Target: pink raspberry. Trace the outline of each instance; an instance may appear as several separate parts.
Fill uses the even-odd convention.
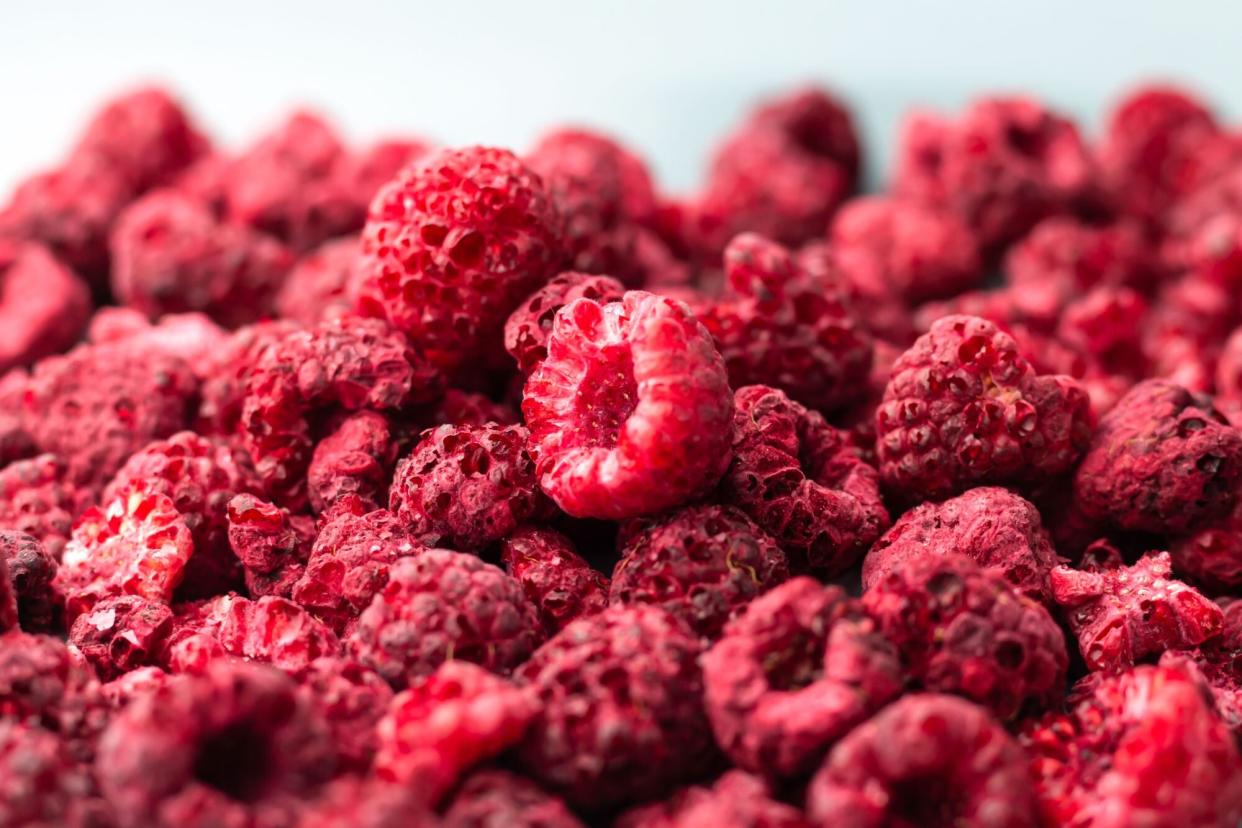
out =
[[[793,571],[813,571],[829,576],[847,571],[888,525],[888,516],[880,496],[876,471],[865,463],[850,443],[849,435],[828,425],[822,416],[795,403],[778,390],[762,386],[751,386],[737,390],[734,426],[734,459],[721,486],[724,499],[740,508],[789,552]]]
[[[607,606],[610,582],[606,576],[592,568],[575,550],[569,538],[551,529],[527,526],[518,528],[501,542],[501,560],[508,574],[521,584],[527,597],[536,606],[546,635],[553,635],[575,619],[596,614]]]
[[[139,667],[153,664],[158,657],[165,638],[171,630],[173,613],[166,604],[154,602],[135,595],[123,595],[101,600],[90,610],[78,616],[69,631],[69,640],[93,666],[102,679],[109,680]]]
[[[616,828],[694,828],[698,826],[732,826],[736,828],[806,828],[807,822],[799,809],[775,799],[763,780],[739,770],[731,770],[722,775],[710,788],[697,786],[680,790],[666,801],[637,808],[625,813],[615,824]]]
[[[860,604],[835,586],[823,586],[808,577],[798,577],[754,600],[740,616],[726,626],[723,637],[702,658],[705,688],[704,699],[717,742],[737,766],[777,779],[803,776],[817,765],[831,745],[901,692],[902,680],[897,652],[879,632]]]
[[[815,283],[844,293],[860,325],[874,336],[876,344],[883,340],[907,344],[915,338],[914,319],[906,302],[884,279],[884,274],[862,257],[843,254],[839,257],[837,249],[824,240],[803,245],[797,252],[797,262]]]
[[[309,326],[332,316],[345,315],[353,306],[351,291],[353,273],[360,251],[360,241],[355,237],[351,236],[328,241],[299,260],[286,275],[274,299],[274,307],[278,316]]]
[[[1236,292],[1191,270],[1164,285],[1152,303],[1142,331],[1144,349],[1151,376],[1167,379],[1197,393],[1211,392],[1215,371],[1215,364],[1220,348],[1231,332],[1242,320],[1242,315]]]
[[[399,447],[394,440],[389,420],[379,412],[364,410],[347,415],[316,445],[307,470],[307,487],[311,508],[317,513],[323,513],[343,497],[356,496],[373,505],[384,501]]]
[[[31,364],[44,357],[66,350],[76,342],[86,326],[91,311],[91,301],[88,287],[44,247],[36,243],[13,242],[0,238],[0,319],[3,323],[0,339],[0,372],[19,366]]]
[[[639,291],[629,291],[622,301],[601,305],[588,299],[578,299],[558,312],[548,344],[548,357],[528,378],[522,408],[530,433],[528,447],[535,461],[541,487],[564,510],[574,516],[619,519],[662,511],[704,494],[714,486],[728,465],[732,404],[725,367],[706,330],[681,303]]]
[[[582,297],[601,304],[621,300],[625,292],[624,286],[611,276],[598,276],[577,272],[565,272],[554,277],[528,297],[509,317],[505,325],[505,348],[517,363],[519,371],[528,376],[547,356],[547,344],[556,314],[566,305]]]
[[[0,536],[0,633],[19,629],[19,616],[16,585],[10,574],[4,547],[16,545],[16,539],[5,534]]]
[[[0,525],[5,529],[25,533],[40,541],[54,559],[59,560],[70,535],[74,519],[93,499],[91,493],[78,488],[67,480],[68,472],[66,465],[56,455],[45,454],[11,463],[0,470]]]
[[[880,473],[887,488],[903,498],[941,498],[980,484],[1022,483],[1027,485],[1059,475],[1072,467],[1091,439],[1091,426],[1088,396],[1074,380],[1064,376],[1037,375],[1012,338],[991,323],[977,317],[951,316],[938,320],[893,366],[892,376],[876,416]]]
[[[1242,328],[1237,328],[1228,338],[1223,345],[1216,369],[1215,387],[1218,395],[1231,399],[1237,399],[1242,398]]]
[[[1210,594],[1237,594],[1242,585],[1242,503],[1227,518],[1170,541],[1169,550],[1173,565],[1178,575],[1199,586]]]
[[[338,769],[363,773],[371,768],[379,744],[376,727],[393,697],[393,692],[386,682],[374,671],[347,659],[325,656],[312,661],[295,674],[302,693],[328,724],[336,754]]]
[[[350,151],[336,166],[332,176],[344,182],[356,202],[366,208],[380,189],[409,165],[434,151],[434,145],[424,137],[410,136],[382,138],[361,150]]]
[[[11,589],[16,615],[10,618],[6,599],[0,596],[0,617],[4,618],[0,625],[7,629],[16,626],[31,632],[51,631],[59,609],[59,596],[54,592],[52,584],[58,568],[57,560],[36,537],[17,531],[0,529],[0,568],[5,574],[0,577],[0,595]]]
[[[470,774],[459,788],[454,798],[445,811],[444,824],[456,828],[492,828],[496,826],[537,826],[541,828],[584,828],[583,823],[578,820],[562,800],[544,791],[528,779],[505,770],[483,769]]]
[[[838,743],[809,784],[807,814],[820,824],[856,828],[879,828],[890,825],[948,828],[961,825],[1032,828],[1037,825],[1034,794],[1021,747],[985,710],[957,697],[933,694],[913,694],[893,703]]]
[[[293,514],[251,494],[239,494],[227,502],[228,544],[244,571],[247,586],[253,596],[270,595],[288,596],[301,575],[315,537],[315,529],[309,517]]]
[[[101,308],[91,317],[86,339],[93,344],[124,342],[136,350],[151,350],[184,360],[197,377],[202,377],[207,367],[213,363],[218,351],[226,346],[230,334],[202,313],[168,314],[163,316],[154,324],[143,314],[133,309],[109,306]]]

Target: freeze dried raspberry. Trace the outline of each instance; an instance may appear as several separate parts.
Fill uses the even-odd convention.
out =
[[[379,778],[417,788],[431,804],[440,800],[470,767],[499,754],[520,740],[535,712],[534,699],[523,689],[471,663],[450,661],[441,665],[434,673],[417,680],[394,698],[377,728],[379,745],[373,769]]]
[[[723,637],[702,657],[706,707],[718,744],[739,767],[777,779],[803,776],[817,765],[831,745],[900,693],[903,680],[896,650],[878,631],[859,603],[837,586],[823,586],[808,577],[798,577],[752,602],[742,615],[727,625]]]
[[[478,551],[508,535],[521,524],[548,512],[549,507],[536,482],[534,464],[526,452],[527,430],[520,426],[486,425],[477,427],[445,425],[424,433],[420,442],[397,465],[389,495],[389,508],[406,523],[425,546],[445,545],[464,551]]]
[[[220,664],[201,676],[183,676],[134,701],[113,720],[101,740],[96,770],[102,790],[125,826],[176,824],[190,826],[225,825],[292,826],[298,803],[332,773],[332,748],[325,725],[298,691],[297,685],[278,671],[253,665]]]
[[[729,464],[732,406],[725,367],[706,330],[681,303],[640,291],[629,291],[621,301],[602,305],[588,299],[578,299],[558,311],[548,343],[548,356],[527,380],[522,408],[530,433],[528,448],[536,463],[540,485],[564,511],[574,516],[618,519],[659,512],[704,494],[714,486]]]
[[[90,689],[94,679],[85,663],[75,657],[60,639],[50,636],[10,631],[0,635],[0,720],[20,721],[40,725],[51,731],[64,732],[72,714],[72,709],[82,695]]]
[[[1078,130],[1070,120],[1032,99],[1020,97],[996,97],[975,100],[955,122],[927,112],[916,112],[905,120],[899,142],[896,177],[893,188],[898,196],[951,212],[964,221],[977,234],[982,250],[994,254],[1048,216],[1066,211],[1084,198],[1094,185],[1095,171]]]
[[[859,324],[879,341],[908,344],[915,338],[914,320],[907,304],[882,278],[883,274],[876,268],[863,265],[862,259],[857,257],[849,261],[850,268],[838,262],[837,251],[826,242],[813,242],[802,247],[797,253],[797,263],[810,276],[812,281],[827,290],[844,292]]]
[[[839,286],[819,281],[803,269],[788,250],[760,236],[747,233],[734,238],[723,253],[727,285],[723,296],[698,315],[718,346],[734,388],[761,382],[779,388],[809,407],[830,412],[857,400],[863,393],[872,358],[872,342]]]
[[[877,414],[877,447],[881,476],[887,488],[903,498],[938,499],[981,484],[1021,483],[1027,485],[1056,476],[1072,467],[1092,439],[1088,396],[1076,381],[1064,376],[1038,374],[1020,354],[1014,339],[983,318],[950,315],[937,321],[893,366],[892,376]]]
[[[440,819],[426,808],[422,795],[408,787],[382,782],[371,777],[340,776],[324,788],[319,796],[299,814],[298,828],[424,828],[442,828]]]
[[[1193,648],[1216,634],[1222,626],[1221,609],[1194,589],[1172,577],[1172,563],[1168,552],[1148,553],[1132,566],[1126,566],[1116,548],[1103,541],[1088,547],[1080,570],[1058,565],[1049,575],[1053,598],[1066,609],[1064,613],[1070,627],[1078,639],[1080,651],[1090,669],[1116,673],[1140,661],[1168,650]]]
[[[105,808],[93,788],[89,772],[76,761],[61,739],[40,727],[9,721],[0,721],[0,781],[0,824],[11,826],[86,828],[110,825]]]
[[[112,229],[110,247],[112,258],[111,285],[117,300],[154,318],[166,313],[203,312],[226,327],[236,327],[273,314],[275,296],[293,262],[293,255],[277,241],[247,228],[219,221],[207,206],[174,189],[152,191],[125,209]]]
[[[382,414],[372,411],[359,411],[346,416],[316,445],[307,470],[307,486],[311,508],[321,514],[344,496],[357,496],[373,506],[384,502],[399,448],[393,436],[388,419]]]
[[[901,573],[921,559],[960,555],[970,558],[979,566],[995,570],[1018,592],[1034,600],[1051,605],[1047,574],[1060,560],[1035,506],[1020,496],[1000,487],[979,487],[940,503],[924,503],[903,514],[868,553],[862,567],[862,583],[864,590],[872,588],[892,573]]]
[[[554,277],[528,297],[509,317],[505,325],[505,348],[517,363],[519,371],[528,376],[547,356],[547,342],[552,330],[554,318],[561,308],[579,298],[585,298],[603,304],[621,300],[625,292],[624,285],[610,276],[597,276],[579,272],[565,272]]]
[[[1184,532],[1228,515],[1233,508],[1242,474],[1242,435],[1215,410],[1207,397],[1194,394],[1171,382],[1153,379],[1136,384],[1101,421],[1090,447],[1075,475],[1074,488],[1076,503],[1088,517],[1125,529],[1164,533]]]
[[[608,604],[609,578],[595,570],[576,552],[570,539],[555,530],[530,526],[518,528],[502,541],[500,557],[508,574],[521,584],[526,595],[536,607],[546,634],[551,636],[577,618],[593,615],[603,610]]]
[[[1210,594],[1237,594],[1242,586],[1242,504],[1226,518],[1170,542],[1169,552],[1177,574],[1197,585]]]
[[[562,795],[571,804],[585,810],[603,810],[628,802],[660,796],[680,783],[700,776],[711,764],[714,751],[702,704],[702,679],[697,661],[700,651],[697,639],[684,624],[660,608],[648,606],[611,607],[599,614],[574,621],[536,651],[520,670],[518,678],[529,685],[540,707],[515,755],[524,771]]]
[[[10,587],[15,601],[17,615],[12,624],[2,624],[9,627],[18,622],[22,629],[32,632],[51,631],[60,600],[51,586],[59,564],[36,537],[17,531],[0,529],[0,568],[7,573],[0,581],[0,594]]]
[[[789,578],[789,566],[785,554],[775,541],[739,510],[725,506],[698,506],[685,508],[645,525],[625,543],[613,574],[609,596],[613,605],[653,604],[668,610],[706,639],[718,638],[726,621],[744,609],[753,599]]]
[[[39,540],[53,558],[58,560],[69,537],[75,516],[81,512],[92,498],[90,493],[77,488],[67,480],[68,471],[65,464],[55,455],[44,454],[30,459],[16,461],[0,469],[0,524],[4,529],[25,533]]]
[[[200,393],[201,401],[194,429],[201,434],[232,436],[237,433],[242,414],[251,373],[258,367],[261,357],[274,347],[285,336],[301,329],[297,324],[284,320],[272,320],[238,328],[209,357],[198,372],[202,380]]]
[[[1004,263],[1006,276],[1011,285],[1051,290],[1062,304],[1095,287],[1131,288],[1143,293],[1150,292],[1160,273],[1151,243],[1137,224],[1125,221],[1104,225],[1089,224],[1070,217],[1058,216],[1042,221],[1008,250]]]
[[[1099,287],[1074,301],[1065,308],[1056,331],[1057,338],[1070,347],[1078,349],[1089,357],[1093,368],[1108,373],[1138,378],[1147,374],[1146,360],[1142,347],[1141,324],[1148,311],[1148,303],[1139,294],[1128,288]]]
[[[143,314],[133,308],[101,307],[91,318],[86,340],[94,344],[124,342],[136,350],[152,350],[182,359],[199,378],[213,362],[219,350],[225,348],[230,334],[205,315],[198,313],[164,315],[154,324]]]
[[[980,282],[983,272],[976,241],[969,227],[955,214],[887,196],[868,196],[850,201],[834,216],[828,237],[839,266],[846,270],[868,269],[892,291],[911,303],[952,296]]]
[[[518,303],[549,278],[562,261],[561,220],[541,180],[509,151],[479,147],[443,151],[406,169],[376,195],[363,236],[363,255],[360,265],[360,306],[370,315],[382,316],[444,364],[461,366],[499,341],[499,328]]]
[[[370,769],[378,747],[376,727],[392,699],[393,691],[377,673],[359,664],[345,659],[325,656],[314,660],[296,674],[301,691],[328,724],[337,756],[337,770],[364,773]]]
[[[7,241],[0,237],[0,340],[0,373],[16,366],[28,365],[46,356],[66,350],[76,342],[86,326],[91,310],[91,300],[88,288],[76,275],[54,258],[48,250],[39,244]]]
[[[473,662],[500,673],[507,673],[526,660],[541,638],[536,610],[523,593],[520,585],[497,568],[471,555],[433,548],[391,565],[389,581],[362,614],[348,642],[352,655],[374,669],[399,690],[415,679],[429,674],[448,659]]]
[[[1115,677],[1093,672],[1071,690],[1069,714],[1051,714],[1026,726],[1020,735],[1028,755],[1044,825],[1142,825],[1169,828],[1185,825],[1222,826],[1234,824],[1242,810],[1242,759],[1228,730],[1206,704],[1201,683],[1190,672],[1175,666],[1139,666]]]
[[[1224,343],[1217,364],[1215,384],[1215,388],[1218,395],[1232,399],[1242,398],[1242,328],[1237,328]]]
[[[382,139],[361,150],[350,151],[336,166],[332,175],[346,184],[353,199],[365,209],[379,190],[411,163],[428,155],[435,150],[433,144],[424,138],[408,136]]]
[[[880,496],[876,471],[864,462],[850,443],[849,435],[828,425],[820,415],[788,399],[781,391],[763,386],[751,386],[737,390],[734,424],[734,460],[725,477],[722,489],[726,501],[739,507],[788,551],[794,572],[811,570],[829,576],[847,571],[888,525],[889,519]]]
[[[142,483],[135,483],[118,491],[105,506],[88,509],[76,523],[55,578],[55,588],[65,596],[66,620],[71,623],[79,615],[90,610],[102,599],[124,595],[134,595],[156,603],[169,603],[194,549],[191,533],[171,498]]]
[[[350,236],[328,241],[299,260],[285,277],[275,297],[275,310],[278,316],[309,326],[325,318],[346,314],[352,309],[353,299],[350,292],[353,272],[360,250],[358,237]]]
[[[424,427],[432,428],[443,425],[478,426],[493,423],[504,426],[520,424],[521,418],[515,408],[506,402],[497,402],[482,394],[453,388],[448,388],[442,399],[433,407],[420,416],[419,421]]]
[[[519,775],[498,769],[483,769],[470,774],[460,787],[445,812],[442,824],[452,828],[495,828],[499,826],[536,826],[540,828],[583,828],[583,825],[562,800],[544,791],[533,782]]]
[[[1021,747],[981,708],[953,696],[915,693],[896,702],[853,731],[835,747],[809,785],[807,814],[820,824],[856,828],[877,828],[888,825],[946,828],[969,825],[1002,828],[1033,828],[1036,824],[1034,794]]]
[[[1223,609],[1223,623],[1219,634],[1205,642],[1197,649],[1185,651],[1168,651],[1160,659],[1161,666],[1180,666],[1186,669],[1191,665],[1198,671],[1211,689],[1218,714],[1235,735],[1242,731],[1242,601],[1220,601]]]
[[[666,801],[634,809],[622,815],[615,824],[616,828],[694,828],[710,826],[728,826],[732,828],[805,828],[808,824],[799,809],[774,799],[772,793],[761,779],[739,770],[731,770],[724,774],[709,788],[696,786],[679,791]]]
[[[228,501],[227,512],[229,545],[244,571],[246,584],[253,597],[272,595],[287,597],[301,576],[315,537],[315,526],[308,516],[294,514],[250,494],[239,494]]]
[[[92,665],[103,680],[109,680],[139,667],[154,664],[172,625],[173,611],[165,604],[149,601],[134,594],[102,599],[90,610],[78,616],[69,632],[69,640]]]
[[[14,544],[8,537],[0,536],[0,633],[19,629],[19,618],[16,585],[10,574],[7,562],[7,557],[2,547]]]

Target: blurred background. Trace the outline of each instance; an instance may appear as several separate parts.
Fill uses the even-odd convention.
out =
[[[1242,109],[1238,36],[1242,5],[1226,2],[1041,2],[858,0],[764,2],[511,2],[423,3],[382,0],[289,3],[225,0],[199,4],[156,2],[8,2],[0,6],[0,122],[0,191],[6,192],[25,173],[56,161],[92,109],[110,94],[141,81],[161,80],[178,92],[220,141],[236,145],[276,122],[293,105],[319,106],[356,140],[412,131],[445,143],[486,142],[522,148],[550,124],[577,122],[609,129],[646,154],[668,189],[685,189],[697,182],[711,144],[757,96],[806,80],[824,81],[851,101],[867,144],[869,181],[882,181],[900,115],[914,104],[953,109],[983,91],[1031,91],[1080,118],[1087,132],[1094,132],[1107,103],[1140,78],[1175,79],[1203,92],[1227,116]]]

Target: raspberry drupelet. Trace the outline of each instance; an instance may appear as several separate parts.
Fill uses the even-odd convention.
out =
[[[458,789],[456,795],[444,812],[443,825],[453,828],[493,828],[497,826],[536,826],[540,828],[584,828],[583,824],[560,798],[546,792],[529,779],[508,771],[495,769],[483,769],[470,774]]]
[[[732,828],[807,828],[807,822],[799,809],[775,799],[763,780],[739,770],[731,770],[722,775],[710,788],[695,786],[678,791],[666,801],[634,809],[622,815],[615,824],[616,828],[696,828],[710,826],[728,826]]]
[[[556,314],[561,308],[577,299],[584,298],[603,304],[620,300],[626,291],[621,282],[611,277],[571,271],[557,275],[529,296],[512,313],[505,324],[505,348],[515,361],[523,375],[529,375],[547,356],[547,344]]]
[[[575,619],[596,614],[608,605],[610,583],[607,577],[594,569],[578,554],[569,538],[554,530],[541,527],[521,526],[501,542],[501,560],[508,574],[521,584],[526,595],[537,609],[545,632],[550,637]]]
[[[0,237],[0,372],[33,363],[43,358],[63,351],[74,345],[87,325],[91,308],[89,289],[85,283],[55,258],[47,248],[35,243],[13,242]]]

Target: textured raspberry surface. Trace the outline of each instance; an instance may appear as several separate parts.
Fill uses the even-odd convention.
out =
[[[295,675],[300,687],[310,706],[318,711],[330,729],[337,759],[337,770],[364,773],[371,767],[378,746],[376,728],[393,696],[393,691],[378,673],[347,659],[325,656],[312,661]]]
[[[300,577],[315,537],[315,527],[308,517],[291,513],[251,494],[240,494],[229,500],[227,505],[228,539],[231,550],[244,571],[246,584],[252,595],[275,595],[287,597]]]
[[[8,598],[0,597],[0,616],[4,619],[0,624],[5,630],[18,625],[28,632],[43,632],[52,630],[58,612],[59,598],[51,587],[59,564],[37,538],[19,531],[0,529],[0,567],[5,573],[0,579],[0,593],[8,592],[13,597],[16,616],[9,616]]]
[[[360,249],[360,242],[355,236],[328,241],[300,259],[285,276],[273,301],[278,316],[309,326],[327,317],[344,315],[352,309],[353,299],[350,292],[354,270]]]
[[[158,657],[165,638],[171,630],[173,614],[169,606],[134,595],[125,595],[101,600],[90,610],[78,616],[69,631],[69,640],[93,666],[101,679],[108,680],[137,668],[154,664]]]
[[[194,429],[203,434],[230,436],[237,433],[246,394],[246,385],[261,356],[276,345],[284,336],[300,328],[287,320],[273,320],[242,327],[232,333],[209,353],[197,372],[201,378],[200,405]]]
[[[624,814],[615,824],[619,828],[694,828],[698,826],[729,826],[733,828],[805,828],[807,822],[799,809],[775,799],[761,779],[739,770],[725,772],[710,788],[697,786],[681,790],[664,802],[640,807]]]
[[[40,541],[51,556],[58,560],[69,537],[74,519],[78,513],[84,509],[91,498],[90,493],[81,491],[66,480],[68,472],[66,464],[54,455],[45,454],[29,459],[16,461],[0,469],[0,526],[7,530],[25,533]]]
[[[310,504],[315,513],[323,513],[344,496],[357,496],[373,506],[384,502],[399,448],[388,419],[379,412],[364,410],[347,415],[316,445],[307,470],[307,485]]]
[[[491,828],[495,826],[536,826],[540,828],[583,828],[583,825],[562,800],[544,791],[528,779],[505,770],[485,769],[471,774],[460,787],[444,814],[444,825],[454,828]]]
[[[0,373],[16,366],[28,365],[44,357],[66,350],[76,342],[87,324],[91,308],[89,291],[85,283],[54,257],[49,250],[39,244],[10,242],[0,238],[0,367]]]
[[[508,574],[520,583],[528,599],[535,605],[546,635],[553,635],[575,619],[596,614],[607,607],[610,583],[606,576],[592,568],[576,551],[571,540],[553,529],[526,526],[520,527],[503,540],[501,546],[501,560]]]
[[[1171,541],[1169,549],[1174,569],[1180,577],[1187,579],[1210,594],[1235,595],[1242,591],[1242,506],[1236,506],[1229,517],[1190,534]]]
[[[900,693],[903,681],[897,651],[877,630],[859,603],[838,587],[821,585],[807,577],[798,577],[755,600],[741,616],[726,626],[723,637],[703,657],[705,703],[717,742],[738,766],[775,778],[798,777],[812,771],[835,742]]]
[[[0,633],[19,629],[19,616],[16,589],[16,585],[9,571],[7,560],[8,554],[0,552]],[[17,537],[0,536],[0,551],[6,548],[15,548],[17,543]]]
[[[449,388],[438,402],[424,411],[418,422],[424,427],[436,427],[442,425],[479,426],[491,423],[502,425],[518,425],[521,419],[516,407],[517,401],[512,404],[506,401],[498,402],[483,394],[454,388]]]
[[[1161,658],[1160,665],[1170,664],[1188,669],[1197,669],[1211,689],[1217,712],[1235,734],[1242,732],[1242,602],[1231,600],[1222,603],[1223,619],[1220,633],[1196,649],[1185,651],[1168,651]]]
[[[707,492],[721,478],[730,458],[732,403],[725,367],[706,330],[682,303],[639,291],[629,291],[622,301],[603,305],[587,299],[577,300],[558,311],[548,343],[548,357],[527,380],[522,408],[530,433],[529,446],[543,490],[564,510],[574,516],[618,519],[663,511]]]
[[[61,739],[40,727],[9,721],[0,721],[0,790],[0,824],[11,826],[86,828],[109,825],[107,810],[94,791],[89,772],[76,762]]]
[[[556,314],[561,308],[577,299],[584,298],[602,304],[621,300],[626,290],[620,281],[610,276],[600,276],[571,271],[557,275],[533,293],[512,312],[505,324],[505,348],[517,363],[519,370],[527,376],[547,357],[547,344]]]

